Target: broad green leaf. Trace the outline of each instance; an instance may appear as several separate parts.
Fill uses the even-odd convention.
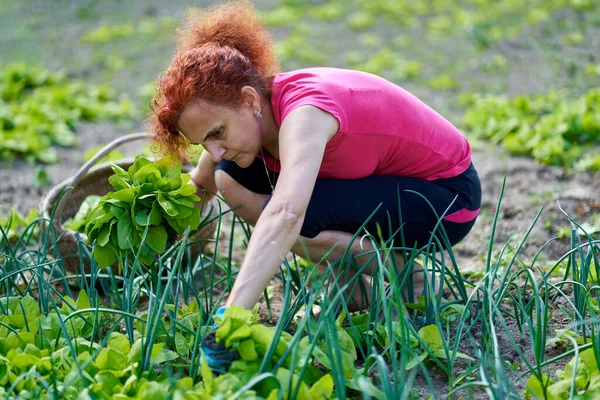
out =
[[[431,351],[439,350],[443,345],[443,340],[439,331],[436,325],[429,325],[420,329],[418,333],[419,336],[423,341],[428,346]]]
[[[111,371],[99,371],[94,377],[98,391],[106,395],[106,396],[110,396],[115,393],[115,391],[120,389],[121,385],[120,379]]]
[[[177,216],[179,212],[178,211],[175,205],[167,198],[166,198],[162,192],[159,192],[157,198],[160,205],[165,212],[167,214],[172,217],[173,217]]]
[[[116,200],[128,203],[132,203],[134,199],[135,195],[135,191],[134,188],[126,188],[128,189],[124,189],[116,191],[113,195],[111,200]]]
[[[255,343],[255,348],[257,352],[260,356],[264,356],[272,341],[273,341],[274,333],[273,329],[262,325],[257,324],[250,326],[252,333],[252,339]]]
[[[442,309],[440,313],[440,317],[442,321],[451,323],[460,320],[461,316],[466,312],[467,319],[469,315],[469,310],[465,306],[461,304],[453,304],[446,306]]]
[[[196,230],[199,227],[201,220],[200,210],[197,208],[193,208],[190,216],[185,223],[186,227],[188,227],[192,230]]]
[[[152,381],[148,381],[142,383],[139,390],[138,398],[146,400],[162,400],[170,398],[169,391],[170,385],[168,381],[158,382]]]
[[[164,226],[160,225],[160,226],[151,227],[148,231],[146,238],[146,244],[153,250],[158,253],[164,252],[167,244],[168,236],[166,230]]]
[[[417,303],[404,303],[407,308],[424,312],[426,307],[425,303],[424,296],[421,295],[416,297],[417,301]]]
[[[80,231],[84,227],[87,222],[87,218],[91,215],[92,211],[96,208],[100,200],[101,196],[95,195],[88,195],[82,203],[79,209],[74,217],[64,222],[63,225],[65,227],[71,229],[75,231]]]
[[[150,358],[152,359],[157,356],[161,353],[165,346],[165,343],[164,343],[160,342],[162,343],[157,343],[153,345]]]
[[[110,166],[116,176],[123,177],[127,177],[128,179],[129,175],[128,172],[118,165],[114,164],[111,164]]]
[[[144,227],[150,224],[150,217],[147,209],[145,209],[138,211],[135,215],[135,223],[139,226]]]
[[[226,339],[225,346],[229,348],[233,345],[233,343],[241,341],[241,340],[249,338],[252,334],[252,331],[249,325],[242,325],[234,331],[230,333]]]
[[[124,177],[119,175],[113,175],[108,178],[108,180],[110,185],[117,191],[131,187],[130,183],[128,181],[129,176],[127,174],[127,178]]]
[[[120,249],[129,249],[130,245],[130,241],[132,226],[131,220],[127,215],[118,219],[117,225],[118,239],[118,244]]]
[[[96,261],[101,269],[112,265],[118,261],[118,256],[114,249],[110,244],[105,247],[96,245],[93,250],[93,257]]]
[[[158,225],[161,223],[162,219],[162,208],[159,203],[157,199],[156,201],[153,202],[151,211],[149,215],[150,219],[150,224],[154,225]]]
[[[78,310],[87,309],[91,307],[90,300],[85,290],[82,289],[79,293],[78,296],[76,304],[76,309]]]
[[[142,156],[136,156],[135,160],[132,166],[127,171],[130,176],[133,177],[137,171],[138,171],[143,167],[147,165],[151,164],[151,161],[146,158]]]
[[[0,310],[3,310],[4,312],[9,311],[13,314],[20,301],[19,297],[15,296],[2,296],[4,297],[0,297],[0,306],[1,304]]]
[[[311,386],[310,392],[312,399],[317,400],[326,400],[331,398],[333,393],[334,387],[334,382],[332,377],[330,374],[326,374]]]
[[[111,224],[104,224],[100,231],[98,235],[97,242],[100,246],[106,246],[110,238],[110,234],[113,223],[109,223]]]
[[[108,348],[115,350],[125,355],[129,353],[131,346],[126,336],[117,332],[111,332],[107,345]]]
[[[6,363],[4,363],[0,358],[0,395],[4,395],[2,386],[5,386],[8,381],[8,367]]]
[[[546,390],[547,396],[544,396],[544,391],[542,383],[535,375],[531,375],[531,377],[527,380],[525,392],[526,396],[533,396],[534,398],[541,399],[554,400],[555,396],[550,395]],[[542,378],[547,387],[554,383],[548,376],[544,374]]]
[[[371,396],[378,400],[388,400],[383,391],[382,391],[375,386],[372,381],[364,376],[356,373],[351,380],[346,380],[345,383],[347,387],[355,390],[362,393],[368,398],[367,396]]]
[[[155,184],[161,177],[159,172],[155,166],[150,164],[144,166],[133,175],[134,180],[140,184],[146,183],[150,183]]]
[[[175,347],[177,351],[183,358],[187,358],[189,351],[189,349],[187,341],[183,335],[179,332],[177,332],[176,331],[174,341],[175,339]]]
[[[189,184],[182,185],[179,189],[173,190],[168,193],[171,196],[190,196],[195,194],[196,193],[196,189],[193,185],[188,183]]]
[[[132,344],[129,352],[127,356],[127,363],[131,365],[132,364],[140,361],[142,356],[142,338],[139,338]]]
[[[128,209],[129,209],[129,205],[123,203],[119,200],[115,200],[116,204],[111,203],[107,199],[107,203],[109,203],[110,204],[109,209],[110,213],[116,217],[117,219],[128,215],[129,214]]]
[[[181,187],[183,182],[181,176],[174,176],[169,178],[169,184],[168,191],[175,190]]]
[[[100,370],[109,370],[114,371],[123,370],[126,366],[126,360],[125,355],[113,349],[109,348],[103,348],[98,354],[96,358],[95,363],[96,367]]]
[[[301,400],[311,400],[312,396],[309,387],[294,374],[286,368],[279,368],[276,373],[276,378],[280,381],[282,389],[285,390],[288,395],[296,391],[297,395],[294,399]],[[287,392],[289,387],[290,392]],[[284,398],[288,398],[285,395]]]
[[[206,357],[203,351],[200,348],[201,356],[201,370],[202,380],[207,389],[211,392],[212,392],[213,386],[213,374],[211,369],[206,360]]]
[[[340,350],[349,355],[354,362],[357,358],[357,352],[353,341],[349,334],[342,328],[338,326],[337,331],[339,342]]]
[[[238,351],[242,359],[248,361],[253,361],[258,359],[258,354],[255,348],[254,341],[250,339],[240,341],[237,350]]]
[[[216,341],[219,343],[223,343],[230,334],[232,330],[233,322],[231,318],[223,318],[223,320],[218,320],[217,322],[218,326],[217,330],[215,334]],[[215,320],[219,319],[215,316]]]
[[[15,310],[15,315],[25,315],[26,318],[29,324],[33,322],[40,314],[40,308],[37,302],[29,295],[25,295],[20,301],[20,305]]]
[[[29,354],[22,353],[20,354],[16,354],[11,360],[10,356],[8,357],[10,360],[13,368],[18,368],[22,370],[27,370],[34,366],[38,366],[41,360],[37,357]]]
[[[175,352],[170,350],[164,349],[162,349],[162,351],[154,357],[152,357],[151,362],[154,364],[159,364],[179,358],[179,355]]]

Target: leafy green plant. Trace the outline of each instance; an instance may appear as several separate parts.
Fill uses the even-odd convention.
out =
[[[598,144],[600,137],[600,89],[594,87],[578,98],[568,98],[564,93],[556,92],[532,96],[522,95],[510,99],[504,96],[463,95],[462,100],[468,107],[464,115],[464,123],[468,132],[476,137],[488,139],[496,143],[501,143],[511,154],[527,154],[543,164],[557,165],[579,169],[600,170],[600,151]]]
[[[570,360],[565,366],[563,370],[559,370],[556,374],[558,379],[555,381],[545,374],[541,381],[533,374],[527,382],[526,395],[535,397],[540,399],[559,400],[573,398],[597,398],[600,394],[600,373],[594,349],[590,348],[584,350]]]
[[[116,262],[126,253],[130,258],[139,255],[140,262],[149,266],[154,260],[154,255],[165,251],[167,245],[188,229],[194,231],[200,224],[200,211],[194,204],[201,199],[195,195],[195,187],[190,182],[190,175],[182,172],[181,162],[177,157],[168,156],[153,163],[145,157],[137,156],[133,165],[127,171],[116,165],[111,165],[115,174],[109,177],[109,182],[115,190],[108,193],[100,199],[95,209],[90,213],[85,229],[89,244],[96,242],[92,255],[100,267],[109,266]]]
[[[37,223],[38,215],[38,211],[34,208],[30,209],[26,215],[21,214],[15,207],[9,211],[7,216],[0,218],[0,227],[2,230],[2,235],[0,235],[0,243],[4,238],[10,243],[15,243],[28,228],[35,239],[39,233],[39,227]]]
[[[97,86],[86,84],[81,81],[67,79],[64,73],[50,71],[20,63],[6,65],[0,72],[0,160],[10,160],[18,156],[31,163],[35,162],[54,163],[58,161],[58,155],[52,146],[71,146],[76,144],[75,132],[80,121],[113,120],[133,118],[137,113],[132,102],[125,97],[115,102],[115,93],[106,86]]]
[[[334,385],[331,375],[324,374],[309,362],[310,349],[313,348],[315,357],[327,368],[331,369],[331,363],[329,358],[319,345],[315,346],[305,337],[298,344],[298,351],[301,355],[298,364],[292,364],[292,357],[284,358],[291,344],[292,336],[286,332],[282,332],[280,336],[276,337],[276,329],[256,323],[251,310],[247,310],[233,305],[225,311],[223,318],[215,317],[218,328],[216,332],[216,341],[240,353],[241,359],[233,362],[227,374],[222,375],[215,380],[215,384],[220,385],[226,384],[230,385],[236,382],[247,382],[261,370],[261,365],[281,365],[274,374],[280,385],[275,385],[274,380],[265,380],[257,389],[257,394],[273,400],[278,398],[278,394],[283,394],[283,398],[312,399],[325,399],[332,397]],[[340,343],[343,349],[349,348],[354,349],[353,343],[349,336],[341,329],[337,332],[345,339]],[[357,358],[355,349],[354,356],[344,365],[344,373],[351,377],[354,372],[354,362]],[[297,374],[304,369],[303,379]],[[270,347],[274,347],[274,351],[270,351]],[[222,393],[220,390],[212,393]],[[296,392],[296,396],[291,395]]]

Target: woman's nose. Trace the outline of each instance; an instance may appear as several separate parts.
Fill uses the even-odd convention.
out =
[[[215,163],[221,161],[223,157],[227,150],[222,146],[216,143],[209,144],[207,149],[212,157]]]

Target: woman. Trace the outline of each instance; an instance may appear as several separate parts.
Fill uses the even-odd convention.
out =
[[[187,142],[202,145],[205,150],[191,176],[200,193],[208,198],[218,191],[240,218],[255,226],[245,258],[226,304],[252,308],[290,250],[318,262],[326,253],[328,260],[340,259],[347,246],[356,255],[373,249],[365,243],[351,242],[353,236],[373,211],[378,210],[364,229],[375,236],[379,225],[385,238],[399,230],[401,220],[404,240],[408,247],[426,245],[441,215],[445,215],[442,223],[452,245],[462,240],[472,227],[479,210],[481,193],[478,176],[471,162],[471,149],[465,137],[445,119],[408,92],[377,76],[361,72],[330,68],[313,68],[280,73],[270,37],[249,2],[232,3],[193,15],[180,33],[178,53],[159,81],[157,94],[152,104],[156,141],[170,152],[184,155]],[[346,294],[353,309],[363,309],[369,301],[358,291]]]

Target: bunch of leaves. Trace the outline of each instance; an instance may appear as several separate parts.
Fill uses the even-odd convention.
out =
[[[68,79],[62,72],[54,72],[20,63],[6,65],[0,72],[0,159],[10,160],[17,156],[31,163],[35,162],[54,163],[58,161],[57,152],[50,146],[73,146],[76,142],[75,132],[80,121],[113,120],[129,119],[135,117],[137,113],[132,102],[127,98],[116,99],[115,93],[106,86],[96,86],[87,84],[82,81]]]
[[[164,376],[160,376],[155,372],[154,367],[177,358],[177,354],[165,348],[165,343],[153,344],[150,352],[151,368],[139,372],[139,364],[146,345],[144,337],[130,338],[118,332],[110,332],[101,343],[90,341],[94,327],[91,312],[86,312],[90,307],[90,300],[85,291],[81,291],[76,301],[67,296],[63,297],[63,304],[44,315],[35,299],[28,295],[23,297],[5,297],[0,299],[0,396],[14,399],[27,394],[40,399],[60,398],[73,399],[85,397],[108,398],[119,395],[123,398],[137,398],[154,393],[184,392],[192,388],[191,377],[180,384],[174,385]]]
[[[252,311],[236,306],[227,308],[222,318],[214,317],[218,327],[216,334],[217,342],[239,352],[241,359],[233,362],[228,372],[214,379],[209,374],[203,373],[206,385],[213,388],[213,394],[222,393],[232,393],[242,388],[244,384],[259,375],[260,371],[272,369],[277,366],[274,377],[264,380],[255,388],[256,394],[270,400],[278,399],[280,394],[285,399],[291,398],[308,400],[315,399],[329,399],[333,397],[334,383],[331,374],[325,374],[311,362],[311,352],[324,366],[331,365],[329,358],[319,345],[310,342],[307,337],[300,340],[296,349],[297,362],[292,363],[293,356],[286,356],[292,344],[293,337],[284,330],[278,337],[276,329],[257,323]],[[348,371],[344,365],[344,372],[352,376],[354,372],[354,361],[357,355],[349,335],[344,343],[354,348],[354,356]],[[265,368],[260,367],[264,364]]]
[[[597,237],[600,232],[600,213],[596,213],[589,217],[589,221],[578,225],[576,233],[580,236],[590,235],[592,238]],[[562,239],[571,237],[573,228],[568,225],[564,225],[566,226],[561,227],[557,235],[558,237]]]
[[[134,163],[127,171],[116,165],[111,166],[115,174],[108,178],[114,190],[101,197],[96,207],[89,215],[85,228],[88,244],[96,243],[93,250],[93,256],[100,267],[106,267],[125,257],[132,259],[137,256],[143,265],[153,264],[155,254],[164,252],[168,244],[174,241],[188,229],[193,232],[200,225],[200,211],[195,205],[200,199],[195,193],[195,187],[190,182],[190,175],[182,172],[182,163],[176,156],[168,156],[153,162],[144,157],[137,156]]]
[[[556,382],[547,375],[542,375],[542,382],[535,376],[531,376],[527,383],[526,396],[529,397],[543,398],[551,400],[559,400],[573,398],[582,398],[591,399],[600,397],[600,372],[595,353],[593,348],[588,348],[574,357],[565,365],[564,369],[556,372],[557,378]]]
[[[405,370],[409,370],[426,361],[432,356],[438,359],[445,359],[449,356],[445,349],[449,347],[439,329],[436,325],[426,325],[418,330],[410,329],[408,333],[408,340],[403,340],[402,326],[400,321],[392,321],[390,332],[388,325],[378,322],[370,323],[368,312],[349,317],[352,321],[351,327],[344,328],[356,346],[363,346],[366,341],[367,335],[373,335],[376,342],[389,358],[396,357],[400,354],[390,354],[390,337],[396,341],[396,349],[398,353],[403,352],[409,355]],[[445,307],[443,320],[448,319],[448,322],[455,322],[460,309],[456,309],[452,307]],[[455,356],[474,362],[473,358],[463,353],[457,352]],[[413,303],[406,306],[419,306],[423,304]]]
[[[37,221],[39,216],[37,210],[34,208],[30,209],[27,215],[22,215],[15,207],[9,211],[7,216],[0,218],[0,228],[2,229],[2,233],[0,236],[0,241],[4,240],[8,240],[9,243],[13,244],[27,231],[30,233],[33,239],[37,238],[39,234],[39,227]]]
[[[464,95],[461,101],[468,106],[464,116],[464,124],[470,134],[502,144],[512,154],[530,155],[536,160],[544,164],[562,166],[579,170],[589,170],[600,171],[600,107],[600,89],[592,88],[579,98],[568,98],[564,93],[556,92],[531,96],[523,95],[512,98],[490,95]]]

